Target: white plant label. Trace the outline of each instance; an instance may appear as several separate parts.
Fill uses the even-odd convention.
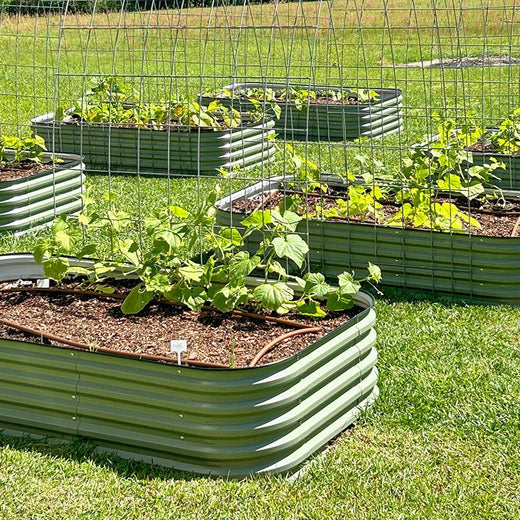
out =
[[[181,355],[182,353],[187,351],[187,340],[171,340],[171,353],[176,352],[177,354],[177,358],[179,366],[181,363]]]

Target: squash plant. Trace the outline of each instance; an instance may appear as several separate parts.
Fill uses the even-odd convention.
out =
[[[409,227],[424,227],[434,230],[450,232],[464,232],[466,228],[481,228],[479,221],[453,203],[452,196],[470,201],[491,199],[498,200],[503,198],[502,191],[493,184],[495,169],[503,166],[496,161],[467,168],[464,163],[471,160],[464,149],[466,141],[460,140],[457,148],[445,146],[447,136],[452,135],[453,121],[447,120],[439,125],[443,136],[430,151],[424,148],[411,148],[405,156],[401,170],[385,170],[380,162],[376,162],[377,174],[364,176],[364,182],[349,172],[344,180],[350,183],[345,187],[346,197],[337,197],[332,205],[319,202],[308,212],[302,196],[319,188],[323,193],[328,190],[326,183],[320,182],[320,174],[315,169],[309,177],[309,167],[303,161],[291,160],[294,165],[301,165],[302,173],[294,176],[303,186],[302,195],[294,194],[282,199],[280,205],[281,209],[291,209],[306,218],[328,219],[332,218],[355,219],[364,222],[369,220],[382,225]],[[397,210],[387,217],[383,211],[384,203],[398,206]],[[370,158],[359,155],[355,158],[365,168],[371,163]]]
[[[479,148],[487,148],[490,153],[494,153],[506,155],[513,155],[520,152],[520,108],[517,108],[510,114],[495,126],[488,127],[479,125],[473,117],[461,123],[451,118],[442,118],[438,114],[435,116],[438,123],[438,135],[435,140],[427,144],[434,148],[438,147],[460,149],[468,151]]]
[[[269,87],[241,87],[234,91],[227,89],[223,89],[217,93],[209,91],[205,95],[211,97],[223,97],[232,98],[236,96],[243,100],[255,103],[262,103],[266,104],[273,110],[281,110],[275,103],[288,102],[294,105],[300,111],[310,104],[316,103],[319,98],[323,98],[336,103],[350,104],[361,103],[372,103],[378,101],[380,96],[376,91],[369,89],[351,89],[347,88],[339,90],[331,89],[326,90],[289,86],[291,87],[276,89]]]
[[[37,163],[42,163],[46,148],[44,139],[39,136],[29,136],[21,137],[0,135],[0,166],[8,163],[13,166],[18,165],[24,161],[28,160]]]
[[[243,121],[243,114],[230,107],[226,107],[216,100],[205,106],[192,99],[167,100],[153,103],[144,103],[139,100],[139,93],[129,85],[125,84],[116,76],[106,78],[93,78],[93,85],[78,102],[77,106],[67,109],[60,107],[56,114],[56,120],[68,123],[109,124],[115,126],[159,130],[181,127],[196,127],[211,130],[221,130],[227,128],[235,128],[241,125]],[[257,104],[246,116],[251,122],[260,121],[265,117],[261,106]]]
[[[378,282],[381,277],[379,267],[369,264],[369,276],[357,281],[350,272],[339,274],[337,287],[330,286],[321,273],[308,273],[301,277],[289,274],[286,265],[294,263],[299,269],[305,264],[308,245],[295,230],[302,217],[289,210],[276,210],[256,211],[242,221],[243,232],[233,227],[217,227],[215,203],[220,192],[214,189],[197,209],[191,211],[179,206],[172,206],[156,211],[144,221],[142,240],[128,238],[132,220],[127,212],[110,210],[99,213],[94,200],[84,196],[84,209],[77,218],[67,217],[56,219],[50,235],[40,240],[34,250],[34,259],[43,265],[45,275],[60,283],[67,274],[77,274],[85,277],[86,283],[110,292],[109,281],[122,274],[136,276],[138,281],[123,301],[122,310],[125,314],[139,313],[152,299],[159,298],[182,304],[195,311],[208,304],[223,312],[247,306],[283,314],[292,311],[318,318],[326,314],[323,301],[328,311],[340,311],[350,308],[363,280]],[[97,242],[93,241],[81,246],[84,237],[92,236],[93,231],[100,231],[110,238],[113,248],[113,258],[94,261],[84,267],[72,267],[67,256],[79,250],[78,259],[101,254]],[[242,249],[244,242],[251,233],[261,233],[262,240],[257,250],[251,253]],[[258,272],[263,274],[263,281],[253,288],[247,285],[246,277]],[[205,255],[196,254],[202,241],[209,250]],[[294,283],[300,289],[295,292]]]

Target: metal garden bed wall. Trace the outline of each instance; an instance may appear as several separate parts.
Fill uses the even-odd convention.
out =
[[[373,303],[371,296],[360,293],[357,303],[365,309],[356,316],[299,353],[282,361],[259,367],[242,369],[206,369],[160,363],[20,341],[0,339],[0,428],[10,432],[25,432],[56,437],[82,437],[93,440],[103,448],[123,456],[170,466],[183,470],[227,476],[241,476],[257,472],[283,472],[295,467],[353,422],[364,408],[370,405],[378,394]],[[41,278],[44,274],[29,255],[0,255],[0,281]]]
[[[79,156],[73,155],[58,154],[57,158],[62,160],[65,164],[53,166],[51,164],[47,170],[19,179],[0,181],[0,231],[19,231],[51,221],[59,214],[74,213],[82,208],[81,196],[85,177],[83,173],[83,165]],[[43,158],[48,160],[52,154],[46,153]]]
[[[397,89],[372,89],[380,95],[380,100],[372,103],[348,104],[313,104],[306,105],[300,110],[291,101],[281,101],[277,102],[281,109],[281,116],[276,122],[275,129],[281,138],[300,140],[323,141],[337,141],[352,140],[361,137],[381,137],[400,130],[403,122],[401,114],[402,100],[402,91]],[[222,87],[222,91],[227,91],[237,97],[230,98],[225,95],[216,95],[220,102],[239,110],[250,110],[254,107],[251,102],[240,98],[240,94],[235,92],[243,88],[270,88],[276,90],[288,88],[288,84],[272,83],[259,83],[247,82],[233,84]],[[292,85],[290,86],[320,91],[335,90],[341,92],[348,92],[348,87],[308,86]],[[209,97],[201,96],[209,101]]]
[[[203,131],[196,129],[189,131],[140,130],[133,128],[120,128],[113,126],[64,123],[55,121],[54,114],[50,113],[31,120],[33,131],[44,138],[47,143],[57,151],[76,153],[82,155],[88,170],[101,172],[164,175],[217,175],[220,168],[230,171],[237,168],[246,169],[261,165],[265,161],[272,160],[276,149],[269,138],[273,133],[274,121],[247,124],[241,127],[220,131]]]
[[[520,305],[520,237],[510,238],[475,236],[426,230],[399,228],[370,224],[305,219],[299,223],[298,231],[308,240],[310,249],[309,258],[311,270],[321,272],[331,279],[347,269],[352,269],[359,273],[365,270],[369,260],[381,268],[385,285],[469,296],[481,301]],[[232,202],[250,198],[276,190],[284,179],[280,177],[265,180],[218,201],[217,219],[221,224],[239,226],[244,214],[230,212]],[[249,239],[252,247],[257,247],[260,237],[253,235]]]

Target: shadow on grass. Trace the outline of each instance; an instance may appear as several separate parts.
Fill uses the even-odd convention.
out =
[[[96,443],[87,439],[56,439],[43,437],[37,438],[26,435],[16,436],[5,434],[0,431],[0,448],[8,447],[17,450],[37,454],[54,459],[61,459],[65,462],[88,463],[107,470],[114,472],[119,476],[125,478],[136,478],[140,480],[149,480],[153,479],[186,481],[222,478],[181,471],[166,467],[140,461],[125,459],[115,454],[98,452]]]
[[[508,307],[506,303],[492,302],[475,298],[468,296],[462,296],[450,293],[445,293],[425,291],[416,289],[408,289],[386,286],[378,286],[379,293],[372,288],[368,288],[364,287],[363,290],[370,293],[375,297],[376,301],[382,300],[389,304],[396,303],[429,303],[438,304],[448,308],[455,307],[482,306],[489,307]]]
[[[142,461],[127,459],[121,457],[114,453],[98,452],[98,444],[91,440],[84,438],[78,438],[66,440],[43,437],[38,438],[32,437],[28,434],[16,435],[4,434],[0,429],[0,449],[8,447],[14,450],[37,454],[47,458],[60,459],[65,463],[74,462],[79,464],[88,463],[115,473],[120,477],[136,479],[144,481],[159,480],[191,481],[204,480],[229,480],[234,482],[246,480],[264,480],[273,478],[273,475],[265,474],[252,474],[246,477],[228,477],[193,473]],[[312,455],[290,470],[279,475],[293,480],[314,466],[319,456],[331,449],[346,432],[355,426],[351,425],[315,451]],[[366,409],[361,414],[358,422],[363,423],[370,420]]]

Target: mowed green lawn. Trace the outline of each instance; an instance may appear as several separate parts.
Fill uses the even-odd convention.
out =
[[[49,442],[0,437],[0,519],[4,519],[271,518],[520,519],[520,310],[506,307],[486,307],[387,289],[376,304],[381,396],[372,411],[308,463],[298,477],[264,477],[235,481],[202,478],[94,453],[94,445],[79,443],[57,446]],[[299,144],[295,147],[328,171],[345,172],[360,151],[398,167],[402,149],[432,130],[430,113],[447,107],[452,115],[463,116],[471,108],[477,117],[491,123],[520,105],[519,66],[451,70],[394,68],[394,64],[456,55],[513,54],[520,57],[519,14],[501,1],[472,0],[461,3],[420,1],[342,1],[331,4],[314,2],[288,4],[242,7],[109,15],[2,19],[0,27],[0,119],[2,133],[23,131],[32,117],[75,102],[93,74],[120,74],[138,86],[144,99],[197,93],[235,80],[290,77],[296,82],[398,87],[404,90],[405,132],[381,140],[331,145]],[[254,178],[286,172],[282,152],[276,164],[229,179],[182,179],[88,176],[88,184],[98,200],[108,189],[117,195],[116,205],[136,214],[174,202],[193,206],[208,189],[219,183],[224,192],[247,184]],[[0,233],[0,252],[31,251],[35,236],[46,230],[20,237]]]

